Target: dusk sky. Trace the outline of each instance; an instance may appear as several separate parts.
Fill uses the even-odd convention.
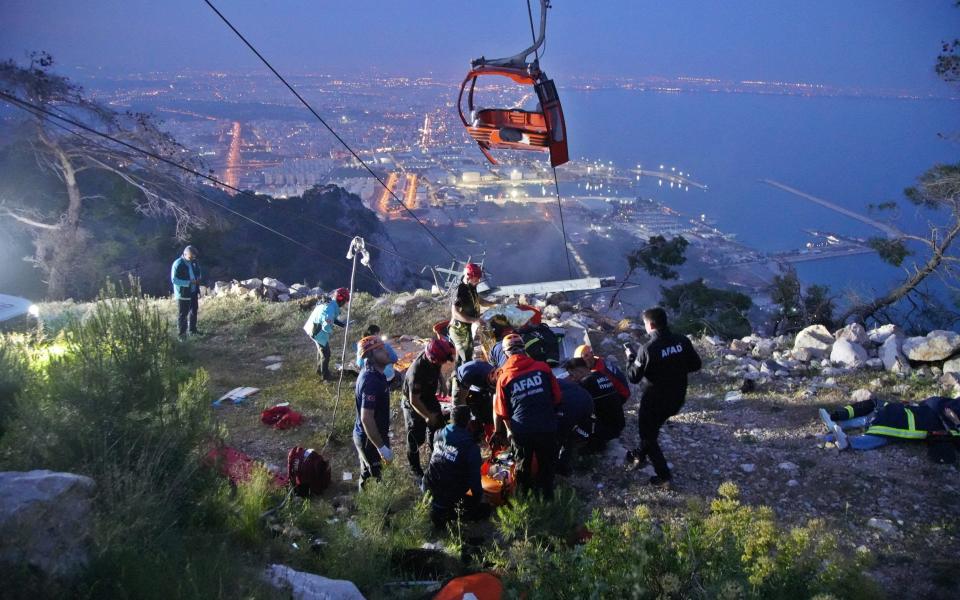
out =
[[[952,0],[805,0],[798,2],[762,0],[554,0],[550,14],[544,70],[556,77],[593,73],[639,77],[656,75],[799,81],[877,88],[944,91],[931,69],[942,40],[960,36],[960,11]],[[474,57],[511,55],[530,41],[524,0],[367,0],[360,2],[317,0],[220,0],[216,3],[282,72],[348,72],[352,70],[457,77]],[[54,55],[62,72],[100,67],[115,72],[192,69],[248,71],[259,67],[255,59],[201,0],[0,0],[0,57],[22,59],[29,50],[45,49]]]

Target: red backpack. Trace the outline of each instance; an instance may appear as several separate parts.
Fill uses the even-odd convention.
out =
[[[289,451],[287,459],[287,470],[290,484],[297,495],[303,497],[321,494],[331,483],[331,471],[329,463],[316,451],[297,446]]]

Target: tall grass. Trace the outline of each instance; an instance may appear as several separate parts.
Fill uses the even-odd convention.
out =
[[[7,352],[18,341],[8,336],[0,347],[4,370],[0,378],[19,382],[16,407],[8,432],[2,437],[2,467],[12,469],[46,468],[91,476],[97,484],[92,531],[94,547],[90,568],[67,588],[66,595],[82,597],[232,597],[241,580],[231,551],[217,543],[218,536],[187,528],[198,499],[211,487],[210,475],[200,470],[200,457],[219,432],[212,420],[205,372],[189,370],[177,360],[167,319],[134,287],[125,293],[109,289],[84,317],[68,316],[60,334],[54,340],[36,339],[23,356],[21,375],[11,377],[17,364]],[[16,588],[27,594],[36,589],[42,595],[63,584],[25,574]],[[218,570],[208,568],[213,563],[224,567]]]

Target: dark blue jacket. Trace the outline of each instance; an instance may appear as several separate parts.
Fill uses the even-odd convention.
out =
[[[507,357],[505,352],[502,346],[502,342],[497,342],[490,351],[490,361],[495,367],[500,368],[505,364]]]
[[[436,434],[432,453],[424,477],[424,483],[436,499],[454,501],[464,496],[469,489],[476,499],[482,498],[483,491],[481,483],[481,453],[478,445],[469,431],[465,428],[450,424]]]
[[[561,403],[557,408],[558,432],[562,439],[571,434],[586,438],[593,433],[593,417],[594,404],[590,393],[578,384],[568,379],[561,379],[557,381],[560,386],[562,396]]]
[[[549,433],[557,431],[556,407],[561,402],[561,393],[559,385],[549,366],[544,362],[536,361],[524,354],[517,354],[510,357],[501,369],[497,384],[494,402],[494,410],[496,414],[511,421],[511,431],[517,434]]]
[[[596,418],[595,433],[600,439],[609,440],[618,437],[625,427],[624,400],[618,392],[612,378],[598,371],[594,371],[580,381],[580,385],[589,393],[593,400],[594,412]]]
[[[459,366],[456,371],[456,376],[461,387],[472,388],[476,388],[480,391],[491,390],[492,387],[488,379],[489,374],[496,368],[486,361],[478,360],[474,360],[465,363]]]
[[[388,435],[389,431],[390,409],[389,401],[390,397],[389,384],[384,375],[375,369],[372,365],[368,364],[361,372],[357,380],[355,391],[356,415],[354,432],[362,438],[366,437],[361,418],[361,409],[372,409],[378,431],[385,444],[389,439]]]

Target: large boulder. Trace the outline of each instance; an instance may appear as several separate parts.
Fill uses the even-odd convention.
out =
[[[908,373],[910,369],[909,363],[901,350],[901,341],[899,337],[895,335],[890,335],[879,349],[878,356],[882,361],[885,370],[897,373]]]
[[[946,359],[960,349],[960,334],[951,331],[941,330],[930,331],[925,337],[911,337],[903,341],[902,350],[909,360],[924,362],[933,362]]]
[[[67,577],[75,574],[87,564],[90,554],[92,527],[91,508],[95,485],[92,479],[81,475],[43,470],[25,472],[0,472],[0,562],[16,565],[27,565],[54,577]]]
[[[812,325],[800,331],[795,338],[794,347],[794,351],[805,350],[815,357],[822,357],[828,354],[835,340],[833,336],[825,326],[821,325]]]
[[[869,358],[867,352],[861,345],[843,338],[836,341],[833,345],[830,356],[830,361],[836,364],[851,368],[858,368],[864,365]]]
[[[331,579],[315,574],[298,571],[284,565],[274,564],[267,568],[263,578],[276,588],[287,591],[294,600],[364,600],[364,597],[354,583],[344,580]]]
[[[942,369],[942,374],[953,373],[960,373],[960,356],[949,359],[944,362]]]
[[[240,286],[249,291],[259,289],[263,284],[263,280],[256,278],[251,278],[239,282]]]
[[[834,337],[838,340],[846,340],[855,344],[862,346],[868,342],[868,336],[866,331],[862,325],[858,323],[852,323],[835,332]]]
[[[282,282],[274,278],[267,277],[262,280],[263,285],[274,290],[279,294],[288,292],[288,287]]]
[[[216,281],[214,285],[213,291],[213,295],[221,296],[227,294],[231,286],[231,282],[221,281]]]
[[[903,331],[896,325],[892,324],[889,324],[870,330],[867,334],[869,341],[877,345],[881,345],[891,336],[903,337]]]

